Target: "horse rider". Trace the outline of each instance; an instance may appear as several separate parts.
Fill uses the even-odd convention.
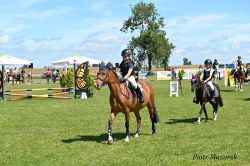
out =
[[[216,60],[218,59],[214,59],[214,61],[212,65],[214,70],[217,70],[219,65],[218,61]]]
[[[235,71],[234,75],[237,75],[241,68],[242,72],[246,72],[244,70],[244,64],[242,63],[241,56],[238,56],[238,60],[236,61],[234,67],[235,65]]]
[[[134,63],[132,59],[132,57],[133,53],[131,49],[124,49],[121,53],[122,58],[123,56],[123,60],[119,66],[122,76],[120,79],[121,82],[125,82],[127,80],[131,83],[136,93],[139,98],[140,102],[142,103],[144,102],[144,98],[140,88],[137,84],[137,83],[134,76]]]
[[[218,59],[214,59],[214,61],[212,65],[213,70],[214,68],[214,74],[215,72],[214,76],[216,80],[216,76],[219,74],[218,71],[219,64],[217,60]]]
[[[213,80],[214,70],[212,67],[212,61],[210,59],[206,59],[204,63],[205,65],[205,69],[203,69],[200,79],[202,82],[208,85],[211,91],[211,93],[210,97],[212,102],[214,102],[215,88],[212,81]]]

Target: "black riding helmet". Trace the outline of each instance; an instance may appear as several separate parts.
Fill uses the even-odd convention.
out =
[[[241,58],[241,56],[238,56],[239,61]]]
[[[212,61],[210,59],[206,59],[204,63],[205,65],[210,64],[212,65]]]
[[[131,49],[125,49],[121,52],[121,56],[124,56],[128,54],[128,55],[132,55],[133,54]]]

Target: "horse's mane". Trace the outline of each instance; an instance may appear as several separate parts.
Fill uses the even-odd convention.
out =
[[[111,68],[108,68],[108,71],[111,71],[115,76],[117,80],[119,77],[117,73]]]

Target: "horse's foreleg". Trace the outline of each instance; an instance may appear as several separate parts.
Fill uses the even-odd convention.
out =
[[[237,79],[235,77],[234,80],[235,91],[237,91],[238,85],[237,83]]]
[[[141,117],[139,113],[139,110],[134,112],[136,117],[137,123],[137,130],[135,136],[137,138],[140,136],[141,132]]]
[[[243,83],[242,79],[239,83],[240,89],[239,87],[240,91],[243,91]]]
[[[199,112],[199,113],[198,121],[197,121],[200,125],[201,121],[201,117],[202,113],[204,110],[205,106],[205,102],[201,103],[201,108]]]
[[[117,114],[118,113],[115,113],[111,110],[110,118],[108,122],[108,142],[110,145],[113,141],[112,134],[112,123],[115,118]]]
[[[125,123],[126,131],[126,135],[125,142],[128,142],[129,140],[130,133],[129,132],[129,123],[130,115],[129,111],[126,111],[125,114]]]

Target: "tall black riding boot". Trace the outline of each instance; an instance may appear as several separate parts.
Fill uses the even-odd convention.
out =
[[[138,97],[139,97],[140,102],[143,103],[144,102],[144,98],[140,88],[138,86],[137,89],[135,89],[136,92]]]

